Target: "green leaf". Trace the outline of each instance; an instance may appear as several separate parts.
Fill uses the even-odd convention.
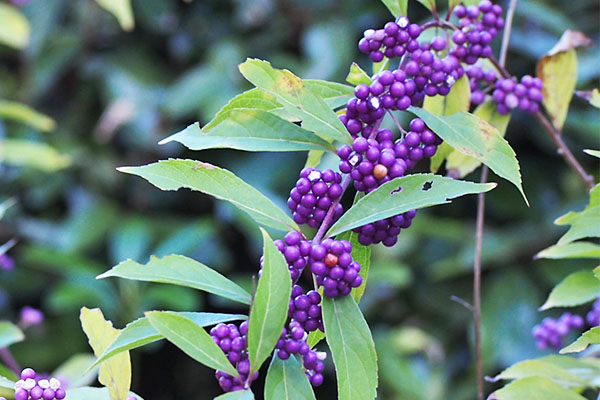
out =
[[[0,163],[5,163],[16,166],[34,168],[46,172],[53,172],[68,167],[71,162],[70,157],[60,154],[52,147],[47,144],[16,139],[2,139],[0,142]]]
[[[543,57],[539,61],[537,67],[537,75],[543,82],[543,103],[556,129],[561,130],[566,119],[569,107],[574,91],[577,80],[577,56],[574,48],[582,46],[590,46],[594,43],[580,31],[566,30],[555,46]]]
[[[578,241],[576,242],[568,243],[561,245],[553,245],[541,251],[534,256],[534,258],[558,259],[581,258],[600,258],[600,245],[590,242]]]
[[[305,163],[305,167],[309,167],[316,168],[322,160],[324,153],[325,155],[324,151],[318,150],[312,150],[308,152],[307,159]]]
[[[450,116],[437,116],[419,108],[411,107],[409,110],[425,121],[429,128],[456,150],[462,153],[473,157],[484,163],[498,175],[508,180],[518,188],[528,205],[528,202],[522,187],[518,161],[514,152],[508,143],[500,134],[497,128],[484,120],[472,114],[460,112]]]
[[[195,360],[213,369],[223,371],[235,377],[239,377],[237,370],[229,361],[222,350],[216,345],[211,337],[205,330],[190,319],[182,315],[166,311],[151,311],[145,313],[146,317],[152,326],[164,336],[169,341]]]
[[[131,4],[131,0],[95,0],[99,5],[107,11],[115,16],[121,26],[122,30],[129,31],[134,28],[134,18],[132,9]]]
[[[575,94],[581,98],[588,101],[592,106],[596,108],[600,108],[600,91],[597,87],[592,90],[586,91],[575,91]]]
[[[386,57],[385,56],[383,60],[382,61],[373,63],[372,65],[373,75],[375,75],[383,71],[384,70],[388,69],[388,68],[390,64],[390,59]]]
[[[264,396],[266,400],[315,400],[315,395],[301,364],[294,355],[285,361],[277,357],[273,357],[267,373]]]
[[[570,390],[564,388],[550,380],[542,377],[535,376],[517,380],[501,389],[494,392],[491,398],[497,400],[584,400],[586,399]]]
[[[448,4],[449,10],[453,10],[457,5],[461,3],[461,0],[448,0]]]
[[[322,330],[316,330],[312,332],[311,331],[307,339],[308,346],[312,349],[313,348],[325,338],[325,334]]]
[[[251,374],[257,371],[272,352],[281,334],[287,318],[289,300],[291,293],[291,281],[287,263],[281,253],[275,246],[272,240],[265,230],[261,228],[264,242],[264,258],[261,277],[258,281],[257,289],[254,297],[250,314],[248,330],[248,351],[251,367]]]
[[[249,390],[239,390],[241,391],[236,391],[228,393],[226,393],[214,398],[213,400],[254,400],[254,396],[252,392]]]
[[[415,174],[400,178],[396,178],[363,197],[338,220],[329,230],[326,236],[334,236],[340,233],[375,221],[393,216],[414,209],[422,208],[434,205],[450,203],[450,199],[465,195],[486,192],[496,187],[495,183],[480,184],[471,182],[455,180],[450,178],[432,174]]]
[[[599,266],[595,268],[594,271],[595,276],[599,279],[600,279],[600,266]]]
[[[15,343],[20,342],[25,339],[23,332],[15,325],[8,321],[0,321],[0,348],[7,347]]]
[[[372,81],[371,77],[354,61],[351,66],[348,74],[346,78],[347,82],[355,86],[359,84],[364,84],[371,85]]]
[[[594,157],[599,158],[600,158],[600,151],[597,150],[585,149],[584,148],[583,152]]]
[[[582,212],[570,212],[560,217],[553,222],[557,225],[571,225],[569,229],[558,241],[559,245],[568,243],[580,239],[590,237],[600,237],[600,185],[596,185],[590,192],[590,203]]]
[[[116,400],[111,395],[107,388],[87,387],[80,387],[66,390],[66,394],[65,400]],[[129,396],[133,396],[139,400],[144,400],[141,396],[133,392],[128,392],[127,395]],[[122,399],[125,400],[126,396]]]
[[[451,89],[447,96],[438,95],[431,97],[427,96],[424,101],[423,108],[436,115],[451,115],[461,111],[468,111],[470,106],[470,99],[471,93],[469,81],[466,76],[462,76]],[[436,172],[446,158],[454,150],[445,142],[439,147],[437,151],[431,159],[431,172]]]
[[[391,14],[396,18],[400,16],[407,16],[407,6],[408,0],[381,0],[383,4],[387,7]]]
[[[163,144],[173,141],[177,141],[192,150],[201,150],[215,148],[228,148],[247,151],[268,151],[272,152],[289,151],[326,150],[331,151],[335,150],[331,144],[312,133],[291,122],[265,111],[254,109],[238,110],[229,111],[222,115],[224,121],[208,130],[201,129],[198,123],[194,123],[183,130],[163,140],[158,144]]]
[[[299,230],[297,224],[283,211],[264,195],[229,171],[210,164],[192,160],[170,159],[143,166],[135,167],[122,167],[117,169],[122,172],[140,176],[147,180],[162,190],[177,190],[182,187],[202,192],[230,202],[234,205],[250,215],[258,224],[286,231],[291,229]]]
[[[325,297],[322,302],[323,320],[325,328],[327,342],[335,364],[336,371],[339,400],[365,400],[374,399],[377,394],[378,379],[377,370],[377,357],[373,340],[368,326],[357,304],[352,296],[347,296],[340,298],[332,299]]]
[[[449,116],[461,111],[467,112],[470,107],[470,99],[471,93],[469,81],[466,75],[464,75],[453,85],[447,96],[436,95],[432,97],[426,96],[426,97],[423,103],[423,108],[433,114],[440,116]]]
[[[86,371],[90,365],[95,361],[96,357],[92,354],[86,354],[80,353],[72,356],[55,370],[52,372],[51,376],[55,377],[59,376],[63,379],[69,382],[69,388],[75,388],[90,385],[96,378],[98,374],[98,371],[94,369],[82,375],[82,371]]]
[[[600,327],[594,327],[587,331],[582,334],[576,341],[560,350],[561,354],[567,353],[580,352],[586,349],[590,345],[596,344],[600,344]]]
[[[0,100],[0,119],[12,120],[26,124],[35,129],[46,132],[54,130],[56,125],[55,121],[51,118],[38,112],[26,105],[21,103],[4,100]]]
[[[16,383],[2,376],[0,376],[0,388],[8,389],[14,392],[15,384]]]
[[[106,360],[113,356],[122,352],[127,351],[164,339],[163,335],[155,329],[144,316],[128,324],[107,348],[103,353],[89,368],[92,368],[101,362]],[[247,316],[239,314],[227,314],[196,312],[182,312],[175,313],[191,320],[200,327],[212,326],[219,323],[247,319]]]
[[[173,284],[201,290],[245,304],[250,304],[251,296],[243,289],[216,271],[195,260],[179,255],[172,255],[161,258],[152,256],[149,262],[145,265],[129,260],[120,263],[108,271],[98,276],[97,279],[102,279],[110,277],[116,277],[133,280]]]
[[[432,11],[436,10],[436,7],[435,0],[416,0],[424,6],[429,10]]]
[[[481,165],[481,161],[454,150],[447,158],[446,168],[451,176],[463,177],[472,172]],[[506,132],[507,127],[510,120],[510,114],[504,115],[497,112],[496,104],[493,101],[489,100],[482,104],[475,110],[474,114],[486,121],[496,128],[502,137],[504,137]]]
[[[17,8],[0,2],[0,43],[16,49],[22,49],[28,44],[31,28],[29,22]]]
[[[502,379],[506,380],[519,379],[530,377],[541,377],[549,379],[563,386],[571,386],[575,387],[580,386],[585,386],[588,382],[584,379],[580,378],[577,374],[569,372],[566,368],[550,363],[544,361],[540,359],[541,360],[526,360],[513,365],[505,370],[494,378],[494,381]]]
[[[109,360],[101,363],[98,381],[105,386],[110,393],[110,398],[114,400],[125,400],[129,391],[131,382],[131,364],[128,352],[123,352]],[[110,321],[106,321],[100,309],[90,309],[83,307],[80,313],[80,319],[82,327],[96,356],[100,356],[118,335],[120,331],[114,328]]]
[[[354,87],[340,83],[321,80],[304,79],[303,82],[307,89],[313,93],[323,98],[330,108],[337,108],[346,104],[354,95]]]
[[[239,66],[240,71],[248,81],[274,95],[287,111],[301,119],[303,128],[310,130],[327,139],[337,140],[348,144],[351,143],[351,136],[324,99],[308,89],[302,80],[287,70],[274,69],[269,62],[256,59],[249,59]]]
[[[559,283],[551,292],[548,298],[540,310],[546,310],[555,307],[571,307],[583,304],[593,300],[600,296],[600,281],[597,279],[592,271],[582,270],[571,274]]]

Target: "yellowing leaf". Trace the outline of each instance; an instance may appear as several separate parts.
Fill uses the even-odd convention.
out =
[[[131,382],[131,365],[129,352],[123,352],[100,364],[99,382],[108,388],[112,400],[126,400],[128,395]],[[105,351],[119,334],[120,330],[114,328],[110,321],[106,321],[100,309],[89,309],[85,307],[81,308],[80,318],[82,327],[88,338],[90,345],[94,351],[97,358]]]
[[[95,0],[99,5],[107,11],[114,15],[117,19],[123,30],[129,31],[134,28],[134,18],[133,14],[130,0]]]
[[[30,33],[30,25],[28,21],[17,8],[0,2],[0,43],[7,45],[16,49],[21,49],[25,47],[29,39]]]
[[[12,101],[0,100],[0,119],[9,119],[24,123],[36,129],[43,131],[53,131],[56,125],[55,121],[51,118],[34,110],[27,105]]]

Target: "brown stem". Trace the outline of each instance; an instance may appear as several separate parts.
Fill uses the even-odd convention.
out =
[[[558,148],[558,153],[562,155],[563,157],[571,167],[578,175],[589,190],[591,190],[594,186],[594,178],[590,174],[589,175],[577,160],[564,142],[560,134],[539,110],[535,115],[537,119],[554,142]]]

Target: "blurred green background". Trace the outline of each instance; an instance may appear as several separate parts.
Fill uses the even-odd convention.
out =
[[[136,28],[125,33],[115,18],[91,0],[31,0],[20,9],[31,25],[31,40],[22,52],[0,45],[0,99],[20,101],[55,119],[56,130],[45,132],[0,118],[0,140],[7,138],[46,143],[71,160],[69,167],[52,172],[0,163],[0,201],[13,197],[18,201],[0,222],[0,244],[16,237],[18,244],[7,253],[17,261],[14,271],[0,271],[0,319],[18,320],[18,312],[25,304],[43,309],[47,321],[27,331],[27,340],[11,347],[19,362],[41,371],[54,369],[72,354],[90,351],[78,319],[80,306],[100,307],[118,328],[150,309],[241,311],[235,305],[184,288],[113,280],[96,281],[94,277],[127,257],[145,263],[150,255],[187,254],[249,287],[258,267],[262,240],[253,222],[228,205],[191,191],[161,192],[143,180],[116,172],[118,166],[139,165],[170,157],[193,158],[228,168],[283,206],[305,160],[305,154],[246,153],[224,150],[193,153],[174,143],[159,147],[158,141],[196,121],[206,123],[232,96],[250,87],[236,69],[248,56],[265,59],[302,77],[343,81],[352,60],[369,70],[369,63],[355,47],[364,30],[392,19],[385,7],[377,0],[132,0]],[[403,232],[393,250],[377,246],[362,307],[374,332],[380,361],[380,399],[473,399],[475,395],[471,314],[449,298],[454,295],[471,302],[475,196],[419,213],[412,228]],[[491,376],[520,359],[542,355],[530,335],[531,328],[545,316],[561,312],[536,312],[552,286],[574,269],[593,266],[594,261],[532,261],[533,254],[550,245],[564,232],[551,222],[569,210],[583,208],[587,202],[586,191],[532,117],[515,112],[506,137],[517,152],[530,205],[527,209],[515,187],[493,176],[500,186],[489,194],[484,247],[483,320],[485,373]],[[514,75],[534,74],[536,60],[552,47],[565,29],[579,29],[599,43],[599,1],[582,1],[520,0],[507,64]],[[207,399],[221,392],[210,370],[192,361],[173,346],[163,343],[133,351],[133,390],[147,399]],[[563,136],[580,161],[597,175],[597,165],[581,149],[599,147],[600,114],[575,97]],[[579,52],[578,90],[598,87],[600,55],[596,47]],[[325,384],[315,392],[321,400],[335,397],[335,375],[328,359]],[[429,18],[421,5],[411,0],[408,15],[416,22]],[[486,382],[488,394],[497,386]],[[479,180],[479,171],[466,179]]]

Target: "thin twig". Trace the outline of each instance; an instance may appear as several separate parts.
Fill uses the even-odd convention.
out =
[[[485,215],[485,193],[479,193],[478,198],[477,214],[476,223],[474,272],[473,285],[473,298],[474,296],[473,312],[475,328],[475,347],[477,382],[477,396],[478,400],[484,400],[484,383],[482,353],[481,334],[481,289],[482,251],[484,227]],[[502,42],[499,65],[503,70],[506,62],[513,18],[517,4],[517,0],[511,0],[507,14],[505,29]],[[480,183],[486,183],[488,176],[488,166],[483,165],[481,175]]]
[[[18,376],[20,375],[21,369],[19,365],[8,348],[4,347],[5,348],[0,348],[0,359],[2,359],[8,368],[14,373]]]
[[[457,296],[453,295],[449,299],[461,305],[471,312],[473,312],[473,305],[472,305],[465,300]]]

